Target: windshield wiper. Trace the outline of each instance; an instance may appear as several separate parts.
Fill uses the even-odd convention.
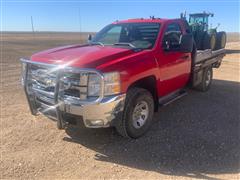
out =
[[[118,43],[114,43],[113,45],[125,46],[129,46],[133,48],[136,48],[136,46],[135,46],[131,43],[123,43],[125,42],[121,43],[120,42]]]
[[[104,47],[104,44],[100,42],[91,42],[88,44],[93,45],[100,45]]]
[[[123,46],[127,46],[132,47],[135,52],[138,52],[143,50],[143,48],[140,48],[135,46],[131,43],[114,43],[113,45]]]

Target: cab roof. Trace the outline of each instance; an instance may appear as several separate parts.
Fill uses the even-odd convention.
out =
[[[154,18],[150,18],[146,19],[142,18],[134,18],[136,19],[132,19],[117,21],[113,22],[113,24],[117,24],[128,23],[161,23],[173,20],[174,19],[170,19]]]

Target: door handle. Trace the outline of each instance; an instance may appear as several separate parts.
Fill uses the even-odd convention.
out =
[[[189,57],[189,55],[185,55],[181,56],[181,59],[188,59]]]

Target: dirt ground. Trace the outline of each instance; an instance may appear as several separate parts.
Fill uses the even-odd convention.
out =
[[[1,159],[0,178],[13,179],[51,178],[98,179],[189,179],[193,178],[202,179],[240,179],[240,173],[240,94],[240,42],[228,42],[227,47],[227,54],[220,68],[214,70],[214,79],[211,89],[205,93],[198,92],[193,90],[189,91],[189,95],[163,108],[159,108],[159,112],[155,114],[155,121],[149,133],[140,139],[134,140],[125,139],[116,134],[112,129],[91,129],[71,127],[61,131],[56,128],[56,123],[42,116],[35,117],[30,114],[24,94],[20,84],[20,57],[28,57],[33,53],[51,47],[67,44],[79,43],[84,38],[77,34],[36,34],[3,34],[1,41],[1,113]],[[240,39],[236,37],[231,39]]]

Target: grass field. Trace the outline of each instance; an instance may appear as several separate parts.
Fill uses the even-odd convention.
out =
[[[34,117],[30,114],[24,94],[20,84],[20,66],[19,57],[27,57],[38,51],[61,45],[81,43],[86,41],[86,34],[70,33],[39,33],[35,34],[23,33],[4,33],[1,39],[1,90],[1,157],[0,178],[20,179],[45,178],[76,178],[93,179],[97,178],[106,179],[187,179],[195,178],[202,179],[240,179],[240,117],[239,113],[240,107],[240,52],[239,33],[228,34],[227,53],[220,68],[214,70],[214,79],[211,89],[205,93],[190,90],[189,95],[165,107],[159,109],[154,118],[155,122],[149,133],[137,140],[130,140],[120,137],[111,129],[87,129],[83,127],[70,127],[62,131],[57,130],[56,123],[43,116]]]

